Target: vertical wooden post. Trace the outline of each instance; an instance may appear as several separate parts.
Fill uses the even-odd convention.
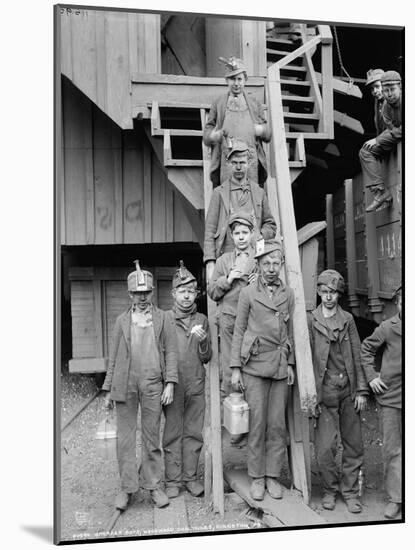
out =
[[[327,225],[326,234],[326,244],[327,264],[327,268],[331,269],[335,269],[335,257],[334,234],[333,206],[333,196],[333,194],[326,195],[326,221]]]
[[[222,518],[224,514],[223,470],[222,455],[222,446],[221,425],[220,402],[219,367],[218,338],[218,331],[216,321],[216,303],[207,297],[208,314],[209,326],[212,344],[212,356],[208,366],[209,400],[209,409],[210,425],[204,434],[209,438],[209,443],[205,448],[205,486],[206,496],[210,496],[210,483],[211,481],[213,508]],[[207,212],[213,188],[209,173],[210,159],[210,150],[202,143],[203,153],[204,190],[205,218]]]
[[[322,81],[323,127],[323,131],[327,134],[329,139],[334,139],[333,107],[333,73],[332,50],[332,44],[333,40],[329,25],[319,25],[318,27],[321,38],[321,75]]]
[[[377,242],[376,219],[376,211],[369,213],[365,211],[365,236],[367,256],[368,280],[368,306],[375,322],[380,323],[382,320],[381,314],[383,309],[383,303],[379,298],[380,279],[379,274],[379,267],[377,259]],[[365,198],[364,202],[366,207],[370,204],[373,199],[370,192],[365,189]],[[364,177],[362,182],[365,182]]]
[[[345,189],[345,206],[346,228],[346,251],[348,280],[348,302],[353,314],[356,316],[359,314],[359,300],[356,293],[357,283],[356,254],[355,228],[354,221],[353,179],[348,179],[344,181]]]

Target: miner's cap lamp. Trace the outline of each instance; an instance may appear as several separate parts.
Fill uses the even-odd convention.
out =
[[[136,268],[136,270],[132,272],[128,275],[127,281],[128,291],[131,292],[147,292],[153,290],[153,276],[149,271],[141,270],[138,259],[134,261]]]

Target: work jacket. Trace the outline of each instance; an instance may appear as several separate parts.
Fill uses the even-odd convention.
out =
[[[109,360],[107,374],[102,389],[111,392],[110,398],[116,401],[126,402],[128,378],[131,361],[131,316],[132,308],[130,307],[117,318],[114,326],[112,343],[109,355]],[[173,382],[177,384],[178,378],[178,374],[177,365],[178,355],[175,324],[170,316],[164,311],[152,306],[152,318],[154,334],[160,360],[160,367],[162,379],[165,383]]]
[[[386,127],[376,138],[377,145],[384,145],[394,144],[400,142],[402,138],[402,125],[401,102],[401,98],[395,105],[391,105],[385,100],[382,107],[382,115],[385,127]]]
[[[245,373],[255,376],[276,379],[281,379],[287,377],[287,364],[294,365],[293,329],[294,295],[292,289],[279,280],[279,288],[277,292],[275,302],[270,298],[259,275],[257,281],[242,289],[240,293],[232,343],[230,367],[239,367]]]
[[[234,246],[228,224],[230,212],[230,188],[231,184],[230,180],[226,180],[223,184],[215,188],[212,194],[205,222],[204,262],[214,261],[225,251],[223,246],[227,243],[231,243],[231,250]],[[251,182],[250,184],[253,207],[258,229],[265,240],[271,239],[275,236],[277,227],[270,209],[266,193],[258,184]]]
[[[361,364],[360,353],[360,340],[353,316],[338,306],[337,313],[339,323],[342,327],[339,333],[338,338],[340,345],[340,350],[343,357],[350,385],[352,400],[359,394],[363,395],[368,394],[368,387]],[[317,401],[319,404],[322,400],[323,382],[327,369],[330,347],[330,339],[323,315],[321,304],[315,310],[308,314],[308,325],[317,395]]]
[[[402,325],[400,315],[396,315],[391,318],[384,321],[380,324],[370,336],[363,341],[361,349],[361,355],[362,365],[368,382],[380,376],[389,388],[382,394],[377,394],[376,399],[381,405],[399,408],[402,408]],[[383,347],[382,359],[380,373],[376,372],[374,368],[376,352]]]
[[[203,138],[203,142],[208,146],[212,146],[211,155],[210,172],[211,180],[215,186],[220,184],[221,143],[221,141],[215,143],[211,138],[211,134],[214,129],[221,129],[224,122],[227,104],[229,96],[229,92],[220,96],[214,100],[211,106],[207,122],[204,129]],[[256,145],[258,160],[258,181],[261,185],[267,180],[267,163],[262,141],[269,142],[271,138],[271,131],[266,120],[264,106],[258,102],[255,98],[243,92],[253,124],[259,124],[264,125],[264,132],[262,136],[256,138]]]

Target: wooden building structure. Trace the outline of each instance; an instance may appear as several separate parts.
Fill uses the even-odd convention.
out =
[[[316,399],[306,324],[306,309],[315,308],[317,270],[325,265],[321,231],[328,225],[328,264],[341,263],[344,246],[336,247],[336,208],[341,206],[340,189],[328,203],[327,218],[321,205],[313,214],[312,205],[322,201],[329,188],[321,174],[336,173],[336,181],[350,177],[347,161],[350,154],[348,132],[361,137],[363,130],[361,122],[347,113],[347,101],[359,101],[363,94],[355,84],[333,77],[333,40],[329,25],[299,25],[293,33],[288,24],[280,21],[271,34],[263,21],[188,15],[151,14],[122,11],[84,10],[60,6],[55,10],[58,40],[57,69],[62,76],[58,79],[57,110],[61,123],[57,137],[57,198],[60,211],[59,235],[62,253],[62,338],[72,372],[104,372],[115,318],[129,302],[124,283],[136,257],[155,277],[155,298],[159,307],[169,309],[171,278],[179,259],[183,259],[203,288],[206,282],[202,264],[204,218],[213,188],[209,176],[209,151],[202,144],[203,129],[212,99],[227,89],[218,57],[234,55],[243,58],[248,70],[247,92],[267,104],[273,138],[267,152],[269,175],[265,189],[286,246],[286,281],[294,288],[296,300],[295,327],[297,381],[289,409],[290,457],[294,484],[308,503],[311,484],[308,418]],[[209,369],[209,423],[205,436],[205,493],[212,496],[215,510],[223,514],[223,498],[217,345]],[[347,232],[347,250],[356,249],[354,267],[348,274],[355,291],[369,279],[359,278],[361,229],[355,215],[354,232]],[[361,203],[361,187],[358,175],[345,185],[347,218],[353,224],[351,207]],[[376,298],[390,296],[379,281],[376,292],[367,289],[371,309],[376,308]],[[207,308],[212,334],[216,334],[213,306],[202,294],[200,309]],[[354,314],[361,307],[350,301]]]

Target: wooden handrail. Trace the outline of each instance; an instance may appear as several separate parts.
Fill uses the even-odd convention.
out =
[[[284,57],[275,63],[280,68],[285,66],[311,49],[316,46],[321,42],[321,36],[316,36],[316,37],[306,42],[301,46]]]

